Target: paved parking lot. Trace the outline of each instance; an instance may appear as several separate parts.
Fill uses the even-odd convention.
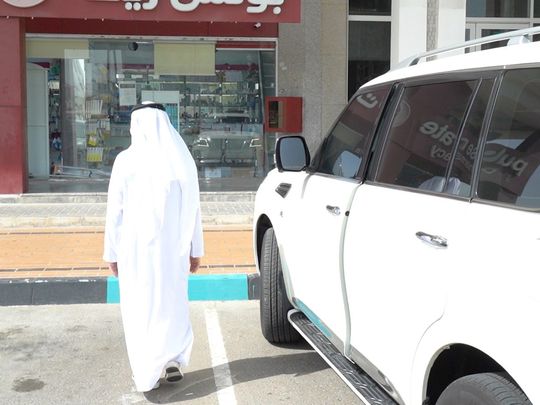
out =
[[[318,355],[305,344],[288,347],[277,347],[266,342],[259,331],[259,308],[257,300],[231,302],[194,302],[190,304],[195,337],[192,359],[183,381],[177,384],[162,385],[159,389],[146,394],[134,392],[121,326],[119,306],[110,304],[52,306],[0,307],[0,404],[172,404],[176,403],[199,404],[353,404],[359,401]]]

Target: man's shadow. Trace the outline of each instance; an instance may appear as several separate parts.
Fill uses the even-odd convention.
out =
[[[297,353],[268,357],[260,357],[237,360],[228,363],[233,384],[236,385],[242,383],[284,374],[299,376],[310,374],[329,367],[315,351],[309,352]],[[186,373],[182,381],[175,384],[164,383],[160,388],[145,393],[144,395],[149,402],[157,404],[163,404],[186,401],[204,397],[217,392],[214,376],[213,368],[208,368]],[[220,370],[221,365],[215,367]]]

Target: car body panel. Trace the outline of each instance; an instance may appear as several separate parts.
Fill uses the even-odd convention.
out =
[[[462,197],[423,189],[381,184],[374,181],[376,171],[368,171],[369,181],[363,183],[363,178],[352,180],[309,172],[271,172],[261,186],[256,197],[255,220],[264,215],[270,219],[278,241],[288,296],[295,306],[307,313],[323,331],[327,328],[336,347],[361,366],[384,388],[405,404],[420,404],[425,400],[431,367],[442,352],[453,345],[466,345],[481,351],[500,365],[517,383],[533,403],[540,403],[537,365],[540,360],[540,295],[538,291],[540,276],[536,259],[540,246],[540,210],[522,208],[540,206],[540,169],[530,173],[537,161],[535,148],[520,150],[510,142],[526,139],[510,135],[503,145],[509,154],[497,164],[506,168],[527,154],[535,154],[512,173],[500,169],[501,175],[534,189],[514,204],[482,201],[474,193],[482,169],[475,160],[477,154],[487,160],[482,148],[474,149],[469,163],[474,177]],[[463,80],[463,73],[493,70],[490,80],[496,83],[495,75],[508,69],[540,66],[540,41],[446,58],[392,71],[364,85],[359,91],[368,92],[372,86],[388,83],[406,83],[409,78],[423,78],[414,84],[421,86],[435,75],[444,82],[446,73],[459,72],[460,77],[449,75],[452,80]],[[524,109],[516,112],[528,113],[531,128],[538,127],[538,116],[534,110]],[[289,193],[283,198],[275,190],[282,182],[292,185]],[[504,98],[507,106],[519,106],[517,95]],[[488,136],[489,126],[477,124],[477,135]],[[391,117],[385,117],[378,137],[384,136],[384,128]],[[492,143],[503,142],[505,133],[498,135]],[[338,214],[331,214],[334,207],[341,208]],[[374,153],[374,162],[383,155]],[[490,117],[492,105],[485,116]],[[447,159],[456,159],[456,153]]]
[[[350,204],[355,191],[359,185],[358,181],[341,179],[324,175],[307,175],[302,183],[293,185],[299,192],[291,194],[284,215],[283,229],[285,230],[284,243],[288,248],[283,257],[289,268],[295,270],[289,272],[295,291],[294,299],[298,299],[318,317],[318,322],[322,322],[330,332],[329,337],[341,352],[345,353],[348,335],[348,310],[346,304],[346,296],[341,269],[341,255],[343,251],[343,236]],[[309,284],[304,283],[309,278]]]

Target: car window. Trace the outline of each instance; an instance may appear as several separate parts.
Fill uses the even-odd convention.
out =
[[[478,144],[487,107],[488,102],[490,98],[494,83],[494,79],[487,79],[482,81],[469,112],[464,126],[457,143],[457,150],[454,151],[455,156],[453,159],[449,177],[446,186],[445,192],[465,197],[470,197],[471,191],[471,182],[474,164],[477,154]]]
[[[436,192],[449,192],[458,195],[461,182],[458,178],[446,178],[447,170],[452,157],[467,109],[478,82],[472,80],[418,85],[404,88],[390,127],[388,137],[381,156],[381,164],[377,172],[376,181],[389,184]]]
[[[517,206],[529,208],[540,208],[540,69],[520,69],[506,73],[501,84],[482,157],[477,194],[480,198],[497,202],[513,204]]]
[[[348,178],[352,178],[356,176],[369,150],[370,141],[390,88],[384,88],[361,93],[353,99],[322,145],[316,156],[317,172]]]

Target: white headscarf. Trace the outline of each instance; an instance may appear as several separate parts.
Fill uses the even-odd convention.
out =
[[[172,125],[166,112],[154,107],[143,107],[132,112],[130,130],[132,138],[130,149],[134,154],[140,156],[139,160],[146,170],[151,170],[150,175],[153,183],[162,184],[179,181],[182,192],[181,205],[180,210],[181,214],[182,228],[188,232],[194,229],[196,217],[200,205],[199,198],[199,192],[198,177],[196,165],[185,143],[177,131]],[[187,237],[180,247],[182,254],[189,252],[190,242]],[[142,104],[152,104],[152,102],[146,102]]]

